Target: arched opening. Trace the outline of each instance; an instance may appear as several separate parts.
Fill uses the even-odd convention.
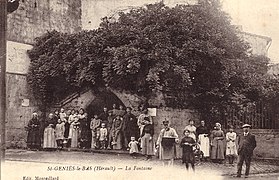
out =
[[[121,104],[124,108],[125,107],[124,103],[112,92],[108,90],[102,90],[95,92],[96,97],[85,109],[85,110],[88,114],[89,119],[95,115],[95,114],[99,115],[103,110],[104,107],[107,107],[109,111],[111,108],[112,110],[112,105],[115,104],[117,105],[117,109]]]

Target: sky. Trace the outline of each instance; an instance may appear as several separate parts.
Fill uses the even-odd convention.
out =
[[[279,0],[221,0],[223,6],[223,10],[227,12],[231,16],[232,20],[232,24],[238,25],[242,26],[243,31],[255,34],[266,36],[271,38],[272,42],[268,52],[268,56],[271,60],[271,63],[279,63],[279,52],[277,51],[279,46]]]

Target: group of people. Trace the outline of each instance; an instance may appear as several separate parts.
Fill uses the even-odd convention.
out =
[[[88,114],[82,108],[79,110],[69,110],[65,112],[64,108],[61,108],[59,112],[57,109],[54,113],[50,113],[43,124],[39,121],[37,112],[32,114],[32,118],[26,127],[28,131],[27,146],[32,149],[38,149],[41,143],[40,136],[40,126],[43,126],[43,148],[60,148],[66,147],[76,148],[111,149],[128,149],[132,151],[136,150],[133,144],[138,143],[138,148],[142,147],[138,142],[144,131],[144,126],[148,124],[152,124],[152,117],[148,115],[148,112],[146,108],[141,108],[139,112],[138,116],[132,114],[132,108],[128,107],[126,109],[120,104],[118,109],[115,103],[110,111],[107,107],[104,107],[102,112],[98,114],[94,114],[89,120]]]
[[[221,128],[221,123],[216,123],[212,131],[211,131],[205,126],[205,122],[201,120],[201,124],[197,129],[194,125],[194,121],[190,120],[188,125],[184,128],[183,134],[184,136],[180,142],[180,146],[182,149],[182,163],[185,163],[187,171],[189,168],[189,163],[194,171],[196,158],[200,158],[206,160],[210,157],[213,162],[220,163],[227,157],[229,164],[233,164],[235,157],[239,156],[238,157],[237,170],[237,177],[241,176],[243,161],[246,165],[245,177],[248,177],[250,169],[250,165],[253,152],[256,146],[255,136],[251,134],[249,130],[251,126],[248,124],[244,124],[242,127],[244,132],[238,136],[237,135],[232,126],[231,125],[226,135]],[[169,121],[162,121],[165,128],[161,130],[157,143],[157,145],[160,149],[159,158],[163,160],[168,160],[171,165],[175,156],[175,152],[176,143],[179,142],[178,136],[175,130],[169,127]]]
[[[237,135],[231,126],[226,134],[221,128],[221,123],[216,123],[212,131],[206,126],[204,121],[201,121],[201,124],[197,129],[194,125],[192,118],[184,129],[183,133],[184,137],[180,140],[175,129],[169,126],[169,121],[163,121],[164,128],[160,131],[157,141],[153,140],[154,132],[153,118],[148,113],[147,108],[141,108],[137,117],[132,113],[132,109],[128,106],[125,111],[121,104],[118,110],[115,103],[110,111],[107,107],[103,107],[103,112],[98,115],[96,113],[89,121],[87,113],[82,108],[78,111],[72,110],[65,112],[64,108],[60,108],[60,112],[56,110],[54,113],[50,113],[44,124],[43,143],[43,148],[60,148],[67,147],[78,148],[111,149],[126,149],[130,151],[131,156],[135,158],[139,152],[146,156],[146,160],[150,160],[157,153],[159,158],[170,165],[172,164],[177,152],[175,145],[179,143],[182,150],[182,162],[186,164],[187,170],[190,164],[193,170],[197,154],[201,156],[201,160],[207,160],[210,158],[212,162],[221,163],[224,161],[226,154],[230,164],[233,164],[235,157],[239,155],[238,170],[238,176],[241,176],[241,168],[244,160],[246,164],[246,175],[248,175],[252,155],[256,144],[255,137],[249,133],[249,129],[250,125],[243,125],[244,133],[237,140]],[[33,113],[32,118],[26,127],[28,131],[27,142],[27,146],[32,149],[41,147],[40,138],[40,123],[37,113]]]

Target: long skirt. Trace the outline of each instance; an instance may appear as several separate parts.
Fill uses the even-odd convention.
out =
[[[97,131],[93,131],[92,129],[91,133],[92,132],[91,147],[92,148],[94,149],[98,147],[98,143],[99,131],[95,130]]]
[[[122,149],[122,134],[120,131],[118,134],[117,132],[116,140],[116,144],[113,145],[113,149],[118,149],[116,150]]]
[[[146,133],[141,139],[142,143],[141,141],[142,149],[142,154],[145,155],[154,155],[154,148],[153,137],[150,141],[150,139],[152,136],[150,134]]]
[[[50,127],[46,127],[44,131],[44,137],[43,148],[57,148],[56,140],[55,135],[55,131],[54,129]]]
[[[32,129],[30,130],[29,130],[27,138],[27,147],[30,148],[39,148],[40,146],[40,136],[39,129]]]
[[[213,139],[213,143],[211,153],[211,159],[216,160],[214,159],[219,160],[223,160],[225,159],[224,154],[224,144],[223,140],[221,140]]]
[[[237,152],[236,143],[231,141],[229,142],[227,142],[226,153],[226,155],[231,155],[236,156],[237,154]]]
[[[174,143],[172,146],[162,146],[160,143],[159,150],[159,159],[164,160],[170,160],[175,158],[176,156],[176,148]]]
[[[68,138],[69,134],[70,125],[67,121],[65,124],[65,126],[64,137],[67,138]]]
[[[199,138],[200,145],[200,149],[203,153],[203,157],[208,157],[210,156],[209,152],[210,148],[209,138],[204,136],[206,135],[204,134],[200,134],[198,138]]]
[[[78,143],[79,133],[79,129],[77,129],[73,128],[71,131],[71,147],[74,148],[78,147]]]

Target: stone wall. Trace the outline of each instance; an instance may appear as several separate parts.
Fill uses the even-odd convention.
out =
[[[46,0],[42,1],[34,0],[20,0],[20,4],[18,9],[12,13],[8,14],[7,27],[7,68],[6,83],[7,88],[6,92],[7,96],[7,104],[6,135],[7,147],[26,147],[26,134],[24,127],[28,122],[33,111],[38,109],[38,102],[33,97],[26,81],[26,76],[30,62],[30,60],[27,55],[27,51],[33,47],[29,44],[34,44],[34,38],[40,36],[48,31],[54,30],[67,33],[73,33],[81,30],[81,0]]]
[[[279,150],[278,152],[279,144],[279,129],[274,130],[266,129],[252,129],[251,132],[252,133],[256,136],[257,146],[254,151],[254,153],[255,157],[262,158],[279,158]]]
[[[166,119],[166,120],[170,121],[170,126],[175,129],[180,139],[183,137],[183,131],[185,127],[189,124],[189,119],[193,119],[195,123],[196,126],[199,126],[200,122],[199,115],[197,112],[186,109],[180,109],[164,108],[161,108],[157,109],[157,116],[155,117],[153,117],[154,127],[155,134],[154,135],[155,142],[156,142],[159,134],[163,126],[162,122]],[[178,144],[176,147],[177,151],[177,157],[181,157],[182,151]]]
[[[6,81],[7,87],[6,91],[7,95],[7,99],[6,104],[7,102],[6,123],[6,147],[26,147],[26,142],[27,134],[24,128],[28,123],[31,118],[32,113],[39,108],[37,108],[37,104],[38,105],[36,101],[33,97],[28,87],[25,75],[16,74],[12,74],[8,73],[6,76]]]
[[[121,91],[112,90],[111,88],[111,91],[123,102],[126,107],[131,107],[133,109],[133,113],[136,114],[137,114],[138,107],[141,103],[146,101],[146,98],[135,95],[128,92],[123,91],[119,92]]]
[[[57,104],[55,107],[51,108],[51,112],[54,112],[55,109],[63,107],[65,110],[69,110],[73,109],[78,110],[81,108],[85,109],[96,97],[96,96],[92,90],[88,90],[80,93],[76,93],[66,98],[65,99],[61,104]]]
[[[147,4],[158,3],[162,1],[160,0],[109,0],[82,0],[82,29],[88,30],[98,28],[102,18],[106,16],[113,16],[117,17],[118,12],[121,11],[128,11],[134,8],[137,8],[143,6]],[[169,6],[173,6],[177,4],[196,4],[198,0],[164,0],[164,3]]]
[[[7,41],[7,55],[6,68],[6,72],[11,73],[21,74],[23,75],[27,74],[29,65],[30,64],[30,60],[27,54],[27,50],[29,50],[33,47],[30,45],[11,41]]]
[[[81,30],[81,0],[20,0],[20,3],[18,9],[12,13],[8,15],[7,27],[8,31],[7,35],[7,39],[13,41],[30,44],[34,43],[34,38],[40,36],[48,31],[55,30],[62,32],[68,33],[72,33],[77,32]]]
[[[28,122],[31,117],[32,112],[37,109],[37,103],[34,99],[28,88],[26,79],[26,75],[30,61],[27,55],[27,51],[33,47],[26,44],[8,41],[7,46],[6,81],[6,91],[7,97],[6,102],[7,106],[6,119],[6,137],[7,147],[26,147],[26,133],[24,127]]]

